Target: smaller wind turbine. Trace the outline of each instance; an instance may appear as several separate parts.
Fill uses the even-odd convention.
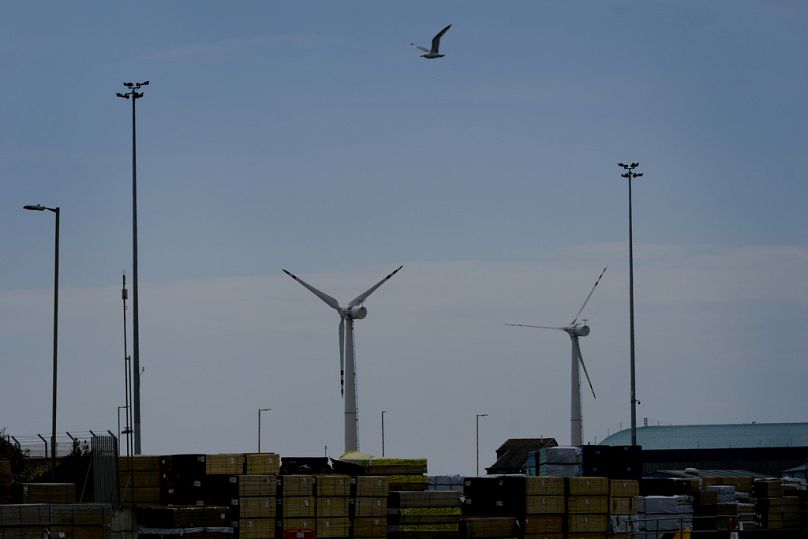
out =
[[[581,404],[580,379],[579,363],[583,370],[594,398],[596,398],[595,393],[580,350],[579,337],[584,337],[590,334],[590,328],[587,324],[587,319],[582,319],[579,323],[579,318],[601,279],[607,268],[605,266],[582,305],[569,325],[561,327],[555,327],[520,324],[505,324],[512,326],[559,330],[566,332],[571,339],[571,446],[581,446],[583,442],[583,430]]]
[[[439,53],[440,40],[445,33],[453,26],[449,24],[434,36],[431,43],[431,48],[427,48],[413,43],[409,43],[425,53],[420,56],[427,59],[432,59],[444,57],[445,55]]]
[[[369,289],[352,300],[344,307],[334,298],[320,291],[283,268],[284,272],[310,291],[331,307],[337,311],[340,317],[339,332],[341,393],[344,400],[344,424],[345,452],[358,451],[358,410],[356,388],[355,352],[354,343],[354,320],[363,319],[367,316],[367,308],[363,306],[364,301],[377,289],[404,267],[400,266]],[[348,376],[346,385],[344,381],[346,368]]]

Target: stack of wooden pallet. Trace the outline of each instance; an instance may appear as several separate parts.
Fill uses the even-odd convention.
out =
[[[350,466],[350,472],[346,467],[337,470],[356,475],[384,476],[388,478],[390,491],[419,491],[426,490],[428,485],[427,468],[427,460],[420,458],[393,458],[377,457],[364,453],[354,452],[342,456],[336,463],[343,466]]]
[[[351,478],[351,493],[350,504],[351,534],[354,539],[386,539],[387,535],[388,519],[387,511],[388,503],[388,494],[389,484],[386,476],[359,476]]]
[[[242,475],[235,477],[235,481],[229,481],[237,485],[237,495],[238,519],[236,529],[241,539],[262,539],[275,536],[277,511],[277,489],[278,485],[277,476],[273,475]]]
[[[351,488],[351,478],[346,475],[318,475],[315,479],[316,513],[316,537],[321,538],[347,538],[349,534],[349,504]]]
[[[18,483],[14,485],[18,492],[18,498],[22,503],[27,504],[45,503],[46,504],[71,504],[76,502],[75,483]]]
[[[461,520],[460,493],[448,491],[391,491],[388,500],[388,536],[393,539],[448,539],[457,537]]]
[[[118,482],[119,500],[126,505],[160,505],[160,484],[161,480],[160,465],[160,456],[139,455],[128,457],[118,457]]]
[[[74,539],[111,539],[112,506],[108,504],[23,504],[21,505],[0,505],[0,536],[8,538],[37,538],[42,536],[44,530],[50,530],[51,536]]]
[[[12,473],[10,460],[0,460],[0,504],[7,504],[12,502]]]

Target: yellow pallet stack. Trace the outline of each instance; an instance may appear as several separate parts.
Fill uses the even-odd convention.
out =
[[[572,539],[591,539],[597,537],[605,537],[608,530],[609,488],[609,479],[605,477],[569,477],[568,482],[567,511],[567,538]]]
[[[136,456],[118,458],[118,489],[120,502],[125,505],[158,505],[160,501],[160,456],[138,455]]]
[[[559,539],[563,537],[565,514],[565,501],[567,489],[565,478],[561,477],[538,476],[529,476],[524,478],[525,484],[525,499],[524,518],[522,523],[523,539]]]
[[[317,475],[315,479],[316,525],[316,537],[321,538],[348,538],[350,529],[349,522],[349,505],[351,486],[351,478],[346,475]]]
[[[634,526],[634,522],[637,512],[636,496],[639,496],[639,481],[630,479],[611,479],[609,483],[609,527],[610,537],[615,538],[625,539],[633,537]]]
[[[235,453],[231,454],[218,454],[206,455],[205,462],[205,471],[206,475],[220,475],[235,476],[244,474],[245,462],[245,455],[240,453]]]
[[[279,506],[279,521],[281,530],[296,529],[316,529],[316,506],[314,494],[315,477],[310,475],[280,475]]]
[[[240,475],[238,479],[238,507],[239,515],[238,526],[239,538],[244,539],[265,539],[275,537],[277,510],[277,496],[278,480],[276,475]]]
[[[244,455],[245,463],[244,473],[247,475],[278,475],[280,470],[280,458],[279,454],[270,452],[271,453],[248,453]]]
[[[354,539],[385,539],[387,535],[387,510],[389,485],[387,476],[359,476],[351,478],[351,492],[350,503],[351,534]]]

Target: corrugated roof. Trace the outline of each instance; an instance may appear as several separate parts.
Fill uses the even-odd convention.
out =
[[[748,424],[684,425],[637,427],[637,443],[645,449],[651,450],[660,449],[734,448],[779,447],[808,447],[808,423],[752,423]],[[631,445],[631,429],[625,429],[602,440],[601,445]]]
[[[657,470],[650,475],[653,477],[666,477],[683,478],[706,477],[712,478],[716,477],[721,478],[750,478],[761,479],[770,478],[771,476],[744,470],[694,470]]]

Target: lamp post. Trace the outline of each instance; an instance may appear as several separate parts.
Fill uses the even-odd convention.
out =
[[[381,430],[382,452],[382,456],[385,456],[385,441],[384,420],[384,414],[388,412],[386,410],[382,410],[381,413]]]
[[[144,93],[137,91],[143,86],[149,85],[149,81],[135,83],[127,82],[122,84],[130,91],[123,93],[115,93],[119,97],[129,100],[131,97],[132,107],[132,204],[133,210],[132,214],[133,222],[133,404],[134,454],[141,455],[141,429],[140,406],[140,372],[139,349],[138,282],[137,231],[137,212],[136,135],[136,100],[143,97]]]
[[[25,205],[23,209],[35,211],[42,211],[47,210],[55,213],[55,245],[54,268],[54,298],[53,331],[52,402],[52,425],[51,448],[51,480],[55,482],[56,452],[56,427],[57,405],[57,379],[58,321],[58,293],[59,271],[59,247],[60,207],[51,208],[37,204],[35,205]]]
[[[629,222],[629,268],[630,288],[629,292],[630,296],[630,389],[631,411],[631,445],[636,445],[636,407],[637,403],[635,385],[635,339],[634,316],[634,290],[633,267],[633,232],[632,209],[632,180],[643,175],[643,173],[635,173],[634,169],[640,165],[636,161],[629,164],[619,163],[617,165],[627,171],[620,176],[628,180]]]
[[[271,411],[271,408],[259,408],[258,411],[258,453],[261,453],[261,416],[262,412],[266,412]]]
[[[476,475],[479,476],[479,421],[480,417],[487,417],[489,414],[476,414]]]

